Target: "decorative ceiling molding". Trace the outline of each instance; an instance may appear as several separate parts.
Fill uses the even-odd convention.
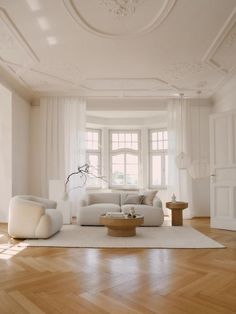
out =
[[[80,26],[87,31],[99,36],[111,38],[125,38],[139,36],[152,31],[160,25],[168,15],[176,3],[176,0],[156,0],[152,1],[152,6],[150,5],[149,0],[143,0],[139,7],[140,10],[138,15],[138,8],[132,16],[120,16],[120,18],[114,18],[107,9],[102,7],[100,1],[102,0],[97,0],[93,2],[93,10],[91,10],[91,3],[86,0],[63,0],[66,9],[70,15],[76,22]],[[146,16],[143,15],[145,11]],[[145,10],[141,9],[142,6]]]
[[[203,61],[207,63],[212,67],[223,73],[225,75],[229,73],[235,69],[236,65],[236,25],[236,7],[226,21],[203,58]]]
[[[123,16],[131,16],[135,14],[136,8],[139,5],[146,0],[100,0],[101,5],[103,5],[108,11],[116,16],[122,17]]]
[[[78,85],[82,80],[83,79],[82,74],[80,70],[76,64],[72,64],[67,61],[68,62],[58,62],[55,60],[50,60],[52,59],[45,61],[38,64],[33,67],[32,70],[33,71],[40,73],[60,79],[65,80],[65,82],[69,82],[74,85]]]
[[[4,9],[0,7],[0,58],[2,62],[6,64],[11,63],[15,63],[20,65],[23,67],[28,67],[33,64],[40,61],[39,59],[29,44],[20,32],[7,13]],[[17,54],[15,53],[17,50]]]
[[[170,87],[167,82],[157,78],[87,78],[80,86],[88,90],[93,91],[146,91],[161,90],[165,90],[170,89]]]
[[[32,90],[37,91],[49,91],[59,89],[66,91],[71,88],[74,87],[74,83],[72,82],[59,77],[32,69],[32,70],[26,72],[21,75],[21,80],[23,81],[25,85],[31,88]]]

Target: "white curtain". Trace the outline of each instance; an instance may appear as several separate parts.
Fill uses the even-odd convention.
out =
[[[85,138],[86,116],[86,104],[84,98],[74,97],[43,97],[40,101],[42,139],[41,148],[41,187],[43,196],[48,197],[48,192],[49,180],[63,180],[64,183],[66,178],[71,172],[77,171],[78,166],[85,164]],[[70,199],[72,202],[72,214],[74,214],[80,200],[84,192],[84,188],[73,189],[69,194]],[[79,176],[73,176],[70,181],[69,189],[70,189],[81,184]]]
[[[168,164],[169,168],[168,173],[168,194],[169,200],[174,192],[178,200],[185,201],[189,203],[189,208],[184,211],[184,218],[191,218],[192,216],[191,210],[192,206],[192,181],[188,173],[188,169],[178,169],[176,163],[176,157],[182,152],[189,154],[190,140],[190,112],[189,108],[190,104],[187,100],[183,100],[182,105],[182,114],[181,111],[181,103],[178,99],[174,99],[169,102],[168,107],[168,135],[169,139],[168,156]]]

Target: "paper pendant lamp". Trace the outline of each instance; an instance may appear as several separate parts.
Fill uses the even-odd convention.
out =
[[[194,160],[189,168],[189,173],[193,179],[208,177],[210,174],[210,167],[208,161],[204,160]]]
[[[188,155],[186,153],[182,152],[176,157],[176,164],[179,169],[187,169],[189,167],[190,163],[190,159]]]

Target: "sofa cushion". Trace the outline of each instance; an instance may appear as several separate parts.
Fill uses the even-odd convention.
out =
[[[96,203],[98,204],[93,204],[85,207],[86,209],[87,210],[96,209],[94,208],[99,209],[104,209],[104,213],[108,211],[116,211],[120,212],[121,211],[120,206],[120,205],[115,204],[111,203]]]
[[[77,219],[77,223],[80,225],[101,225],[100,220],[100,216],[104,214],[109,211],[110,212],[120,212],[120,207],[119,205],[106,203],[105,204],[99,203],[101,204],[94,204],[84,207],[80,207],[78,210]]]
[[[124,206],[126,204],[141,204],[142,200],[143,200],[143,196],[142,195],[130,194],[126,194],[126,196],[124,200],[124,204],[123,202]]]
[[[101,203],[104,204],[104,203],[111,204],[115,204],[120,205],[120,194],[118,193],[92,193],[87,195],[87,201],[88,205],[97,204]]]
[[[146,210],[153,209],[153,207],[148,205],[138,204],[125,204],[127,205],[122,205],[121,208],[121,210],[125,212],[129,211],[129,209],[131,209],[132,206],[135,210],[135,211],[138,210]]]
[[[152,206],[153,205],[153,201],[158,191],[157,190],[155,191],[145,192],[143,196],[142,203],[142,204],[147,205],[148,205]]]

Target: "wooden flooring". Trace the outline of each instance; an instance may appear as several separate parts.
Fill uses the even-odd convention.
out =
[[[190,225],[212,238],[225,245],[226,249],[104,249],[52,248],[28,248],[21,250],[15,246],[16,242],[7,237],[6,225],[0,223],[0,313],[29,313],[33,314],[44,313],[94,313],[98,314],[103,313],[137,313],[182,314],[186,313],[195,314],[228,314],[236,313],[236,232],[213,229],[209,229],[209,219],[195,219],[183,222]]]

